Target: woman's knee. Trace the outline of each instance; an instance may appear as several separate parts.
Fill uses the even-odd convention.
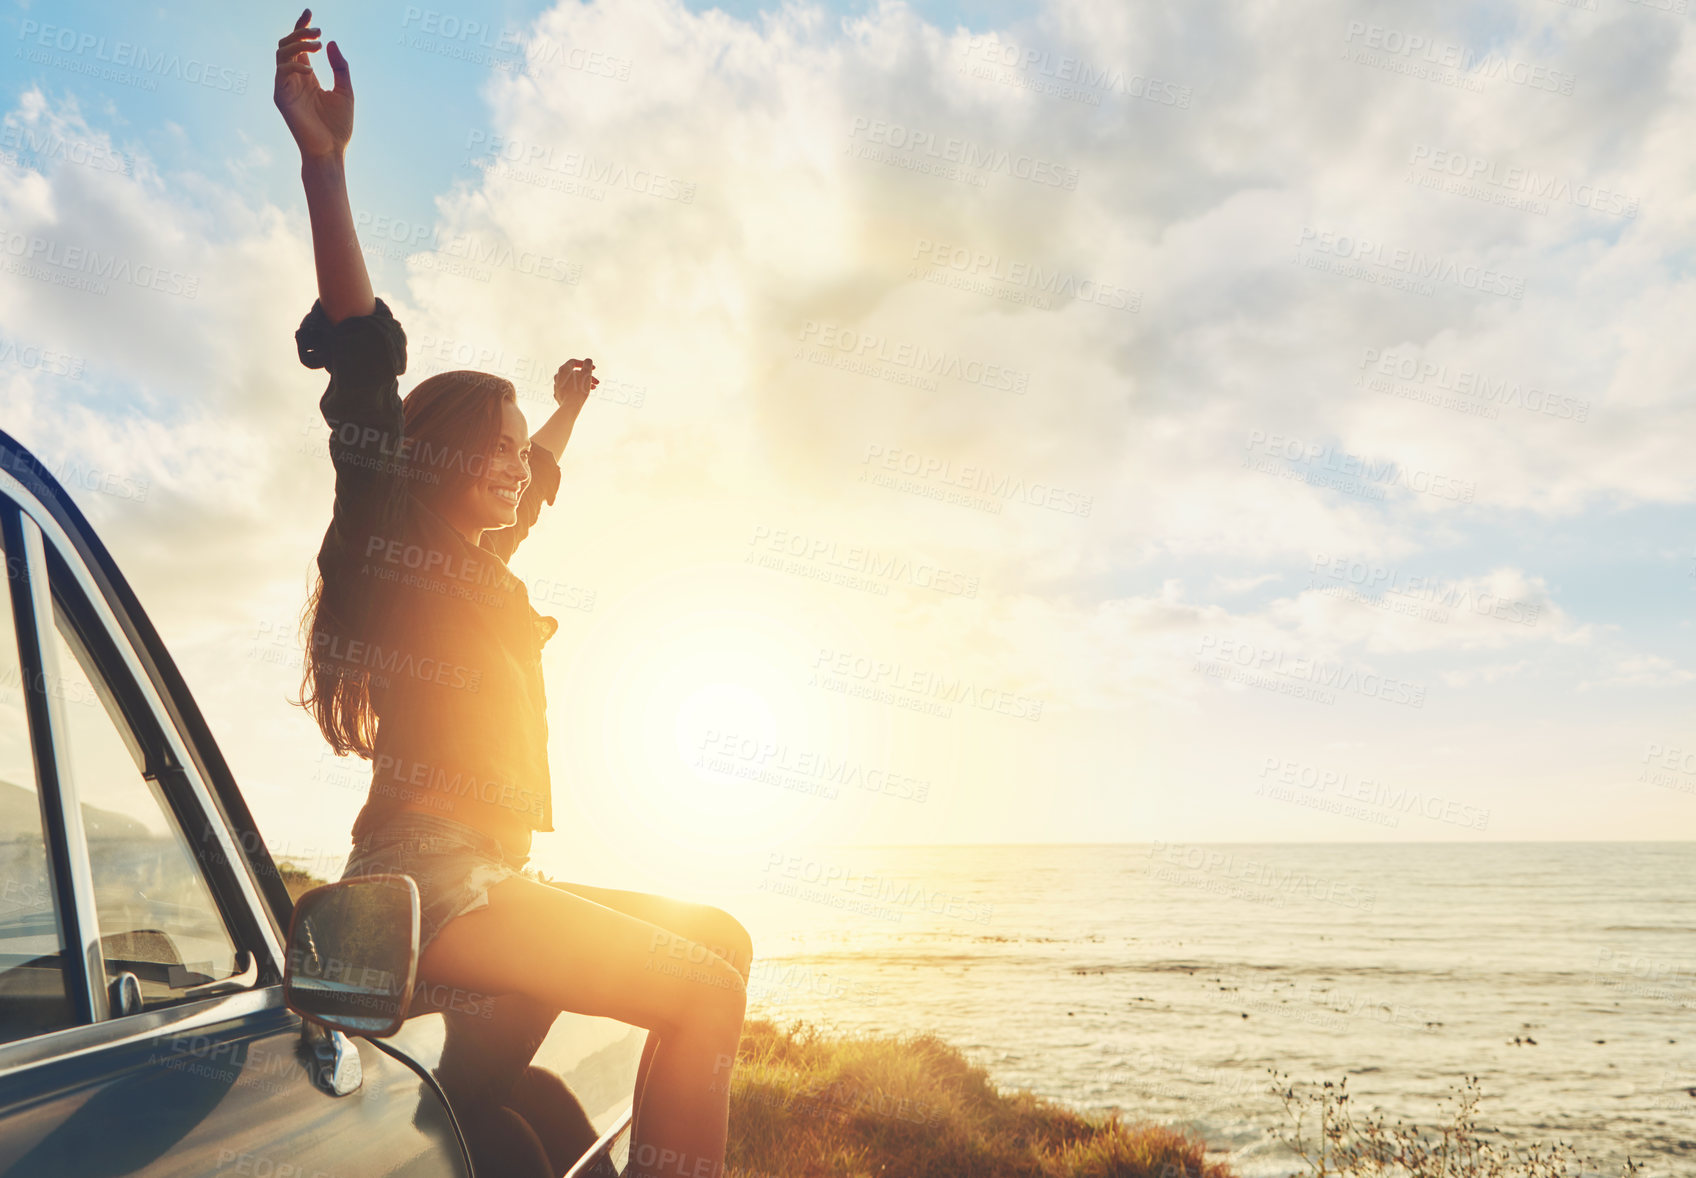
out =
[[[706,954],[718,958],[733,967],[745,985],[751,972],[752,938],[743,925],[723,909],[707,905],[691,904],[680,913],[674,915],[668,927],[655,932],[652,946],[656,954],[668,954],[672,957],[686,956],[697,965]]]
[[[707,906],[705,910],[707,925],[707,937],[704,942],[708,948],[727,961],[736,969],[746,983],[750,975],[753,950],[751,935],[737,919],[721,908]]]
[[[681,1030],[697,1032],[716,1041],[737,1041],[746,1013],[746,984],[741,975],[724,968],[695,994],[684,1012]]]
[[[662,1037],[669,1037],[674,1034],[720,1040],[738,1033],[746,1010],[746,979],[724,955],[728,948],[667,931],[656,934],[649,960],[643,964],[643,971],[652,970],[664,976],[665,993]]]

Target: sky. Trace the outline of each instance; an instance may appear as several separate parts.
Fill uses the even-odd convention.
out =
[[[409,335],[404,391],[435,370],[478,367],[514,378],[534,429],[559,362],[587,354],[602,378],[563,457],[564,485],[512,566],[561,628],[544,653],[557,829],[535,845],[541,866],[757,860],[808,843],[1682,840],[1696,815],[1693,396],[1694,65],[1688,15],[1623,0],[1478,5],[1101,3],[681,5],[673,0],[489,4],[365,4],[313,12],[350,61],[357,108],[347,178],[373,282]],[[177,658],[274,850],[340,866],[369,769],[331,756],[300,708],[295,627],[331,502],[319,373],[299,365],[291,335],[317,293],[297,154],[270,97],[274,51],[298,8],[54,3],[0,9],[0,427],[64,473]],[[125,262],[130,279],[90,277],[75,249]]]

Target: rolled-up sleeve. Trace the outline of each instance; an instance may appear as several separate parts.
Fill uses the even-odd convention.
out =
[[[541,444],[532,443],[530,449],[530,480],[517,506],[515,523],[509,527],[486,531],[481,535],[480,546],[507,561],[538,520],[543,504],[554,505],[561,480],[561,473],[555,456]]]
[[[319,406],[330,431],[329,448],[336,475],[334,515],[328,539],[345,550],[361,547],[369,535],[394,531],[405,508],[410,457],[404,443],[404,416],[397,378],[406,368],[406,336],[387,304],[378,297],[373,312],[332,323],[317,299],[295,333],[298,355],[304,367],[328,370],[330,381]]]

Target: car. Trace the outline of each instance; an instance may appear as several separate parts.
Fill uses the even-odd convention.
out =
[[[512,1085],[511,1103],[543,1140],[552,1175],[610,1173],[628,1151],[631,1099],[645,1032],[618,1022],[540,1008],[520,995],[471,995],[418,978],[417,885],[406,875],[354,877],[292,896],[188,686],[109,552],[56,478],[20,442],[0,431],[0,540],[8,575],[0,587],[0,1174],[15,1178],[135,1175],[343,1178],[404,1173],[415,1178],[506,1175],[513,1114],[487,1104],[493,1077]]]

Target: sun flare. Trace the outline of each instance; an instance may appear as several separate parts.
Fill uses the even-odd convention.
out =
[[[596,824],[611,830],[645,830],[702,870],[743,873],[774,846],[828,834],[834,809],[825,782],[793,768],[813,750],[838,750],[845,744],[839,700],[798,689],[819,647],[805,618],[794,617],[781,598],[752,593],[740,569],[716,574],[699,570],[693,579],[656,583],[626,597],[576,652],[570,678],[604,685],[571,711],[573,757],[588,777],[613,787],[579,794]]]

